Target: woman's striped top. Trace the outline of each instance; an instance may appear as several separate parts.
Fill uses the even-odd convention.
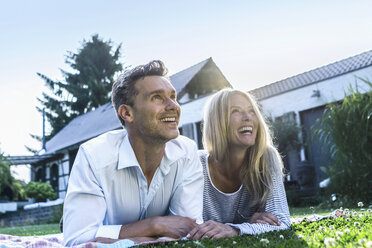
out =
[[[274,226],[266,224],[261,224],[257,223],[251,224],[247,222],[255,212],[259,212],[258,208],[250,206],[250,195],[246,187],[243,184],[235,193],[224,193],[217,189],[212,183],[208,167],[208,160],[209,154],[205,151],[199,151],[199,156],[203,167],[204,181],[203,206],[203,221],[212,220],[229,225],[240,230],[240,235],[247,234],[258,234],[270,231],[290,228],[290,216],[281,173],[275,172],[273,180],[273,189],[266,202],[264,211],[269,212],[277,216],[281,222],[281,226]]]

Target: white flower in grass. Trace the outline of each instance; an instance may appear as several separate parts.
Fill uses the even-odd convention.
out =
[[[372,241],[368,241],[366,244],[366,247],[368,248],[372,248]]]
[[[363,207],[364,206],[363,202],[358,202],[358,207]]]
[[[361,212],[359,215],[359,218],[363,218],[364,216],[363,212],[362,214]]]
[[[326,228],[322,226],[318,229],[321,231],[325,232],[326,230]]]
[[[361,239],[357,241],[359,242],[358,243],[361,245],[367,242],[367,240],[365,239]]]
[[[372,209],[368,209],[367,212],[369,214],[371,214],[372,213]]]
[[[305,238],[304,237],[302,234],[298,234],[298,238],[301,239]]]
[[[284,239],[284,236],[282,235],[279,236],[280,239]]]
[[[324,242],[326,246],[327,247],[331,246],[335,246],[336,242],[334,238],[326,238],[325,237]]]
[[[353,211],[352,214],[353,216],[357,216],[357,212],[355,211]]]
[[[235,241],[233,241],[232,244],[235,245],[238,243]]]
[[[334,230],[334,226],[332,225],[331,225],[328,227],[332,230]]]
[[[336,231],[335,235],[336,233],[336,236],[343,236],[344,233],[340,231]]]
[[[354,226],[360,226],[360,223],[358,222],[354,222]]]
[[[346,233],[350,233],[350,229],[348,228],[347,228],[343,231]]]
[[[269,240],[265,238],[264,238],[260,240],[261,243],[268,244],[269,242]]]

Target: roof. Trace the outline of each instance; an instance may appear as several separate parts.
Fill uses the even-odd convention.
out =
[[[50,154],[65,148],[73,146],[73,145],[82,143],[103,133],[112,130],[122,128],[121,124],[116,115],[116,113],[111,103],[110,102],[94,110],[75,118],[70,122],[48,142],[46,144],[46,154]],[[194,77],[195,75],[199,73],[208,62],[213,60],[209,58],[197,64],[170,76],[170,79],[177,92],[177,93],[181,92]]]
[[[287,78],[283,80],[279,81],[273,83],[250,91],[258,100],[263,100],[270,97],[277,95],[302,87],[322,81],[361,69],[372,65],[372,50],[335,62],[303,73],[292,77]]]
[[[8,156],[7,159],[13,165],[20,165],[36,163],[40,161],[45,159],[50,158],[54,155],[52,154],[48,154],[46,155],[40,155],[22,156]]]
[[[79,116],[75,118],[70,122],[59,132],[49,141],[46,144],[46,154],[52,153],[64,148],[69,147],[75,144],[81,143],[108,131],[121,128],[121,124],[117,117],[116,118],[116,113],[110,101],[96,109],[85,114]]]
[[[171,76],[170,77],[171,82],[174,87],[176,90],[177,94],[179,94],[202,68],[210,61],[213,59],[209,58],[205,60],[188,68],[177,73]]]

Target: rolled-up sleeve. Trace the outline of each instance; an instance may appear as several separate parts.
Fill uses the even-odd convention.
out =
[[[71,246],[84,243],[96,237],[96,234],[103,235],[106,237],[117,238],[120,230],[120,226],[104,226],[103,221],[105,217],[107,207],[102,189],[98,182],[96,173],[89,162],[88,156],[82,147],[81,147],[78,152],[72,169],[69,181],[68,189],[64,205],[63,217],[64,241],[64,246]]]
[[[170,205],[170,214],[174,215],[178,215],[188,217],[196,220],[199,225],[203,222],[202,214],[203,210],[203,192],[204,182],[202,168],[199,158],[197,154],[197,150],[196,145],[193,145],[191,151],[189,151],[191,154],[190,158],[184,160],[183,169],[183,179],[180,183],[176,188],[172,197]]]

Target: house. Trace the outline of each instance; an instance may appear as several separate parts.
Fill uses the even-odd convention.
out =
[[[329,103],[342,100],[350,85],[355,83],[359,84],[355,77],[372,78],[372,50],[367,52],[335,62],[271,84],[250,91],[258,100],[265,115],[274,119],[294,120],[303,126],[303,133],[299,134],[305,142],[311,135],[311,128],[316,119],[322,116],[325,106]],[[58,193],[60,198],[64,198],[66,193],[68,179],[79,145],[84,142],[107,131],[122,128],[110,102],[92,111],[74,119],[48,142],[44,153],[39,155],[10,157],[13,164],[32,164],[31,180],[36,181],[49,182]],[[203,118],[203,107],[212,93],[222,88],[231,86],[211,58],[199,63],[173,75],[170,78],[178,94],[182,112],[179,126],[182,134],[191,138],[201,147],[201,125]],[[305,146],[300,153],[294,152],[288,154],[286,160],[287,168],[291,176],[288,181],[298,180],[298,175],[294,174],[303,165],[303,161],[307,161],[314,170],[315,176],[314,186],[327,177],[321,168],[327,165],[327,157],[321,151],[321,145],[315,142],[310,145]]]
[[[306,144],[299,154],[294,153],[288,154],[287,163],[287,169],[291,172],[292,179],[297,180],[297,176],[295,172],[301,167],[300,161],[307,161],[307,164],[313,166],[315,174],[314,184],[317,185],[327,177],[324,170],[329,164],[327,153],[319,142],[315,139],[311,140],[312,136],[311,129],[316,120],[321,117],[326,106],[329,103],[337,102],[343,99],[350,86],[357,84],[361,92],[365,92],[369,88],[356,77],[372,80],[372,50],[367,52],[338,61],[283,80],[252,90],[251,93],[256,96],[266,116],[272,117],[273,119],[294,120],[303,127],[302,139]]]
[[[9,157],[13,165],[22,164],[31,164],[31,181],[49,182],[54,189],[59,194],[59,198],[64,198],[66,193],[69,175],[80,144],[105,132],[117,129],[123,128],[117,117],[111,102],[109,102],[88,113],[76,117],[50,140],[46,143],[45,150],[41,151],[38,155],[30,156],[13,156]],[[223,88],[231,86],[222,73],[213,61],[211,57],[197,64],[170,76],[170,79],[177,92],[178,98],[182,109],[182,113],[179,126],[181,133],[193,139],[201,145],[201,137],[200,124],[203,116],[196,111],[203,106],[208,95]]]

